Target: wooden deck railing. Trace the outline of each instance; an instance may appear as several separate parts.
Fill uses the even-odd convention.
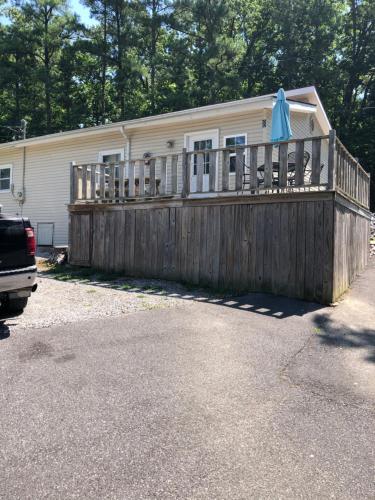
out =
[[[155,197],[167,196],[167,175],[170,175],[168,195],[179,194],[177,183],[177,170],[179,155],[168,155],[155,157],[148,159],[121,161],[114,163],[107,163],[71,164],[71,202],[84,201],[99,202],[129,200],[136,198]]]
[[[347,150],[341,142],[337,138],[336,143],[336,188],[338,191],[343,193],[362,206],[368,209],[369,205],[370,175],[363,169],[359,163]]]
[[[323,176],[324,167],[328,168],[328,144],[329,136],[320,136],[320,137],[291,140],[286,142],[253,144],[190,152],[183,150],[184,196],[194,193],[215,192],[240,192],[246,194],[259,194],[276,192],[323,188],[327,190],[328,182],[328,176]],[[194,169],[195,183],[189,182],[193,168]],[[204,182],[205,170],[207,171],[206,186]],[[325,156],[323,150],[324,146],[326,151]],[[221,172],[221,178],[217,175]]]
[[[348,152],[336,137],[335,131],[331,131],[329,135],[292,140],[275,144],[271,143],[252,144],[205,150],[191,151],[184,149],[182,153],[108,164],[94,163],[76,165],[71,163],[71,202],[112,202],[129,201],[137,199],[171,197],[185,197],[197,195],[218,196],[229,194],[259,195],[276,193],[324,190],[336,190],[344,194],[363,207],[369,208],[369,176],[359,164]]]

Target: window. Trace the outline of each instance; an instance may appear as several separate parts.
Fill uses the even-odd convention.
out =
[[[12,166],[10,165],[2,165],[4,166],[0,166],[0,192],[3,191],[10,191],[11,185]]]
[[[105,163],[116,163],[120,161],[121,159],[121,154],[119,153],[115,153],[117,154],[113,154],[103,155],[102,158],[102,162]]]
[[[238,146],[245,145],[247,142],[247,135],[245,134],[239,134],[232,136],[228,136],[224,138],[224,147]],[[236,158],[236,154],[234,149],[230,154],[230,173],[235,173]],[[246,155],[244,152],[244,155],[243,162],[246,163]]]
[[[124,150],[122,149],[118,149],[116,150],[108,150],[99,152],[98,159],[100,163],[116,163],[124,160]],[[119,167],[115,165],[115,177],[118,178],[119,174]],[[109,167],[106,167],[106,175],[109,175]],[[99,182],[99,173],[97,173],[98,178],[96,182]]]
[[[194,151],[199,151],[203,150],[212,149],[212,139],[208,139],[206,140],[202,140],[194,141]],[[210,154],[208,153],[204,153],[203,170],[204,174],[209,174],[210,158]],[[194,155],[194,175],[197,175],[197,173],[198,155]]]
[[[113,150],[103,151],[99,152],[98,158],[99,162],[104,163],[115,163],[124,160],[124,153],[122,149],[117,149],[119,150]]]

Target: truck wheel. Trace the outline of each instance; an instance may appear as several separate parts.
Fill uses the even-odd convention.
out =
[[[13,313],[22,312],[26,306],[28,301],[28,297],[24,298],[10,299],[1,304],[1,311],[8,313],[8,312]]]

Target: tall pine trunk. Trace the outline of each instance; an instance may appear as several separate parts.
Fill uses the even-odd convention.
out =
[[[51,132],[52,121],[51,98],[51,79],[50,70],[51,72],[50,64],[49,41],[48,42],[49,30],[49,15],[47,6],[45,6],[44,11],[44,39],[43,43],[44,59],[44,78],[45,100],[45,110],[46,128],[46,132]]]

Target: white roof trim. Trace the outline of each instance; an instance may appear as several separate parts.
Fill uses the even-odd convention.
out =
[[[207,119],[234,114],[246,113],[252,111],[266,109],[273,109],[275,93],[262,96],[255,97],[195,108],[173,112],[131,120],[93,127],[46,135],[44,136],[0,144],[0,149],[18,148],[78,138],[83,134],[87,136],[106,133],[119,133],[123,136],[127,133],[140,128],[147,127],[166,125],[183,122],[188,123],[196,120]],[[318,121],[323,129],[323,133],[327,134],[331,126],[315,88],[314,86],[291,90],[285,92],[287,98],[297,98],[300,96],[308,97],[310,102],[305,103],[301,102],[293,102],[289,101],[291,107],[291,111],[297,112],[316,113]]]

